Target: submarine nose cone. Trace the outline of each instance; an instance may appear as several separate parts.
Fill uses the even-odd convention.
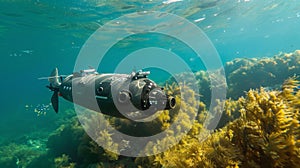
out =
[[[156,110],[167,110],[174,109],[176,105],[176,101],[174,97],[172,96],[166,95],[164,91],[159,88],[154,88],[149,94],[149,101],[150,105],[156,108],[158,109]]]

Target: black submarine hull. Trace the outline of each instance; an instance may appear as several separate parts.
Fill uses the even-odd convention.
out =
[[[65,78],[59,86],[58,89],[58,95],[69,101],[92,110],[103,113],[103,114],[115,117],[123,118],[140,119],[146,118],[161,110],[166,110],[173,109],[176,104],[175,99],[171,96],[165,94],[162,88],[158,87],[156,83],[149,79],[144,75],[135,73],[130,75],[124,74],[90,74],[82,76],[83,75],[71,75]]]

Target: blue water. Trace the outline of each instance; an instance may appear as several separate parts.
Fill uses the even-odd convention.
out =
[[[40,104],[49,104],[51,94],[45,87],[48,82],[36,79],[48,75],[54,67],[58,67],[62,74],[72,73],[76,59],[81,47],[92,33],[109,21],[128,13],[146,11],[154,11],[167,12],[181,16],[194,23],[206,33],[218,51],[223,63],[235,58],[270,57],[282,52],[292,52],[300,47],[300,0],[264,0],[230,0],[202,1],[196,0],[174,2],[157,0],[149,1],[127,1],[83,0],[74,1],[60,0],[0,0],[0,26],[1,84],[1,91],[0,134],[9,137],[26,134],[36,130],[51,127],[58,117],[50,108],[45,116],[39,117],[34,112],[34,108]],[[194,56],[192,51],[180,49],[183,59],[190,60],[189,65],[196,70],[202,69],[201,60]],[[155,45],[159,45],[155,38],[132,47],[139,47]],[[106,72],[113,70],[108,58],[108,63],[103,65],[101,71]],[[112,55],[122,52],[122,48],[116,48]],[[68,107],[72,105],[62,100],[62,104]],[[140,68],[138,64],[133,68]],[[155,78],[155,71],[152,77]]]

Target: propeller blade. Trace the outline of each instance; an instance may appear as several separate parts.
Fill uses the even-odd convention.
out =
[[[54,110],[57,114],[58,110],[59,103],[58,100],[59,102],[58,97],[58,91],[55,90],[51,98],[51,102]]]
[[[56,76],[44,77],[39,77],[38,80],[46,80],[58,78],[63,77],[64,78],[68,76],[69,75],[58,75],[60,76]]]

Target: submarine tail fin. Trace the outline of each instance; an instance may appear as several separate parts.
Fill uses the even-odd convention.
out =
[[[58,96],[59,92],[59,86],[61,85],[60,81],[62,77],[58,75],[58,70],[56,67],[51,73],[49,77],[47,77],[47,78],[50,83],[50,85],[45,87],[49,88],[49,89],[54,92],[51,98],[51,102],[54,110],[57,114],[59,106],[59,100]],[[45,79],[45,77],[41,78],[38,79]]]
[[[58,98],[58,90],[55,90],[51,98],[51,103],[55,112],[57,113],[58,111],[59,102],[57,101],[59,101]]]
[[[59,90],[58,88],[61,84],[59,80],[58,69],[56,68],[55,67],[48,78],[49,83],[50,81],[50,85],[52,88],[51,90],[54,92],[51,98],[51,101],[53,108],[56,113],[58,112],[58,108],[59,104],[58,99],[58,94]]]

